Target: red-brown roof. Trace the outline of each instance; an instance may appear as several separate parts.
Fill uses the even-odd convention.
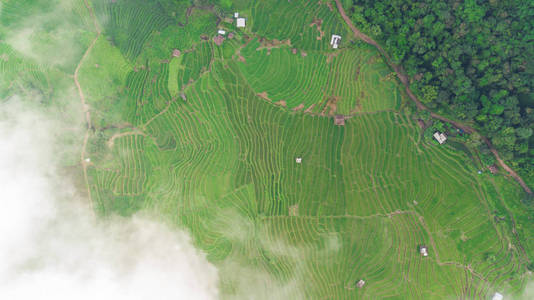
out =
[[[335,125],[341,126],[345,125],[345,117],[342,115],[335,115],[334,122]]]

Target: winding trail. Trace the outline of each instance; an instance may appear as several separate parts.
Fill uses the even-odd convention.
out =
[[[394,70],[401,83],[404,85],[406,93],[414,102],[418,109],[428,111],[432,117],[451,124],[456,127],[459,128],[468,133],[479,133],[474,128],[456,121],[454,121],[430,111],[414,94],[409,87],[409,79],[404,73],[401,67],[393,63],[391,59],[384,49],[374,40],[370,37],[364,34],[355,27],[351,20],[345,12],[340,0],[335,0],[339,12],[346,23],[352,31],[354,36],[375,47],[385,59],[387,64]],[[497,151],[488,138],[480,135],[495,157],[499,165],[512,177],[517,181],[526,193],[532,194],[532,191],[520,176],[501,159]]]
[[[74,75],[74,81],[78,91],[79,96],[81,101],[82,107],[85,117],[86,126],[87,126],[85,134],[81,151],[80,160],[83,169],[84,179],[86,186],[87,190],[87,194],[89,198],[91,209],[93,212],[93,201],[89,184],[87,172],[87,168],[90,163],[86,161],[86,150],[88,141],[92,127],[91,117],[90,112],[90,107],[86,103],[84,94],[78,79],[79,71],[83,63],[93,48],[101,34],[101,31],[98,25],[92,9],[87,1],[88,0],[84,0],[84,3],[90,14],[94,24],[95,29],[97,34],[85,52],[78,64],[75,70]]]

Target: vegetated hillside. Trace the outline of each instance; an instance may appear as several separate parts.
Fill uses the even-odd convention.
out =
[[[498,149],[500,154],[524,175],[532,185],[534,181],[534,60],[534,1],[513,0],[509,1],[416,1],[398,0],[392,1],[355,0],[343,2],[356,25],[363,31],[377,39],[398,64],[402,65],[411,77],[411,86],[429,107],[459,119],[476,124]],[[492,157],[484,143],[475,137],[471,143],[479,148],[483,158],[489,166],[492,162]]]
[[[80,26],[64,27],[87,38],[67,42],[78,50],[71,55],[79,60],[84,48],[90,50],[80,65],[78,78],[92,117],[86,154],[89,187],[96,211],[103,217],[119,214],[127,217],[141,210],[153,211],[165,221],[191,232],[194,242],[219,269],[221,298],[318,299],[392,298],[415,299],[487,298],[497,290],[512,296],[521,294],[531,276],[534,249],[532,211],[520,201],[521,189],[503,175],[477,172],[482,166],[461,143],[461,135],[449,137],[449,143],[438,146],[426,140],[390,71],[373,49],[350,38],[331,1],[217,1],[221,6],[202,1],[163,1],[89,0],[103,33],[98,36],[85,1],[79,0],[60,8],[58,16],[68,14],[80,18]],[[58,101],[60,92],[73,87],[72,68],[78,64],[74,58],[50,66],[2,39],[0,45],[0,95],[33,94],[45,105]],[[7,22],[29,12],[29,18],[56,6],[42,1],[6,1],[0,13],[1,34],[21,28]],[[247,28],[237,29],[231,15],[236,10],[247,19]],[[328,36],[340,32],[343,37],[339,50],[330,49]],[[346,118],[344,126],[335,126],[333,115],[342,113]],[[222,42],[215,38],[218,27],[230,32]],[[428,246],[429,257],[419,255],[419,246]],[[79,102],[74,92],[65,101]],[[358,280],[366,280],[362,289],[357,287]],[[39,41],[39,30],[31,37]]]
[[[302,299],[326,298],[391,297],[426,299],[454,297],[482,298],[498,290],[520,295],[533,246],[526,238],[533,229],[530,221],[513,230],[513,214],[524,209],[517,186],[488,172],[477,173],[480,166],[469,152],[425,140],[390,71],[375,50],[350,38],[331,2],[290,1],[259,1],[240,6],[239,13],[248,19],[246,29],[236,29],[232,10],[201,3],[183,13],[169,9],[161,11],[156,0],[137,6],[122,1],[101,3],[97,10],[104,32],[82,68],[80,78],[92,107],[95,131],[90,141],[90,185],[99,213],[129,215],[143,209],[154,210],[175,224],[190,229],[196,243],[220,269],[222,298],[238,296]],[[153,13],[162,18],[151,18],[135,41],[117,38],[137,27],[135,18]],[[342,46],[332,51],[328,38],[335,33],[343,34]],[[335,126],[332,116],[340,113],[347,116],[344,126]],[[217,27],[233,34],[216,44]],[[424,260],[417,250],[422,245],[429,247],[430,256]],[[360,279],[367,281],[362,289],[355,285]]]

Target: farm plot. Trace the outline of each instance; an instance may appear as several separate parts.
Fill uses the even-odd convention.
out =
[[[260,43],[256,40],[249,43],[241,52],[246,61],[239,64],[240,68],[251,86],[255,91],[274,103],[281,103],[289,109],[305,110],[309,108],[313,112],[318,113],[343,114],[347,115],[360,112],[368,112],[395,109],[400,103],[400,97],[396,82],[389,76],[390,72],[375,51],[365,46],[358,48],[345,49],[335,53],[326,54],[315,51],[308,52],[305,57],[292,51],[289,47],[262,49]]]
[[[99,211],[104,215],[130,215],[139,210],[150,210],[190,232],[196,244],[219,269],[222,298],[265,296],[282,299],[355,298],[443,299],[454,298],[488,298],[496,289],[516,293],[525,286],[526,256],[520,240],[513,238],[512,222],[497,222],[494,211],[503,210],[502,200],[490,181],[478,175],[466,156],[446,146],[432,146],[420,142],[420,130],[410,118],[399,110],[401,100],[397,86],[375,52],[357,44],[332,52],[310,32],[298,37],[302,26],[317,30],[317,25],[309,26],[316,14],[330,31],[341,31],[327,4],[299,1],[258,1],[252,3],[250,23],[256,36],[244,46],[236,39],[219,47],[211,41],[185,37],[180,54],[165,62],[159,54],[172,53],[175,42],[154,43],[160,36],[154,31],[135,42],[156,47],[142,50],[114,50],[124,58],[116,63],[119,71],[106,70],[106,82],[120,81],[118,90],[87,84],[94,111],[113,109],[119,118],[97,128],[104,138],[102,156],[89,167],[91,189]],[[259,36],[282,40],[291,39],[291,45],[263,49]],[[330,117],[322,116],[333,112],[351,115],[344,126],[335,126]],[[93,64],[110,64],[96,51],[88,60]],[[88,81],[98,75],[94,68],[82,69]],[[428,246],[429,256],[424,258],[417,252],[420,245]],[[311,114],[290,112],[302,104],[302,110],[312,107]],[[296,2],[310,15],[294,13]],[[109,128],[121,129],[112,139]],[[100,41],[96,49],[113,46]],[[361,288],[355,286],[361,278],[367,283]],[[193,15],[191,22],[206,15]],[[238,52],[244,57],[241,61],[235,59]],[[105,102],[107,92],[112,102]],[[160,32],[173,32],[167,27]]]
[[[252,31],[267,38],[282,40],[289,39],[292,46],[304,51],[313,50],[324,51],[330,48],[329,42],[332,34],[337,34],[348,37],[346,29],[341,21],[333,11],[334,8],[329,1],[316,1],[297,0],[293,1],[255,1],[252,8]]]
[[[163,7],[154,1],[142,1],[138,0],[130,1],[118,1],[98,0],[93,2],[95,8],[95,12],[101,24],[103,24],[106,35],[110,37],[113,42],[123,55],[130,60],[135,60],[142,51],[145,43],[154,31],[158,31],[164,29],[174,21],[166,12]]]
[[[174,102],[162,113],[146,126],[143,155],[126,154],[129,162],[141,159],[150,173],[136,173],[137,165],[122,166],[124,159],[117,159],[115,172],[93,175],[92,187],[99,196],[99,201],[106,212],[129,213],[120,204],[154,210],[190,229],[197,244],[208,253],[208,258],[220,268],[223,296],[239,295],[242,277],[234,274],[250,274],[250,283],[258,287],[257,292],[284,291],[279,297],[320,298],[330,296],[337,298],[369,297],[374,298],[394,297],[420,299],[456,297],[478,298],[488,296],[495,287],[506,285],[520,286],[522,280],[516,275],[523,270],[521,253],[513,249],[505,250],[509,228],[496,229],[484,203],[495,201],[478,182],[473,169],[464,165],[467,158],[447,148],[428,147],[417,143],[418,128],[402,114],[394,112],[358,115],[348,120],[344,127],[337,127],[327,118],[302,114],[288,114],[286,110],[261,100],[251,88],[238,63],[231,61],[213,63],[212,71],[203,75],[186,90],[187,102]],[[429,245],[430,257],[423,259],[416,251],[421,244]],[[354,285],[361,278],[367,282],[362,290]],[[130,145],[136,139],[123,137],[122,145]],[[302,157],[302,164],[295,163],[295,157]]]

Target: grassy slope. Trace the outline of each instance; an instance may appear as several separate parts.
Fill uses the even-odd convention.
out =
[[[135,6],[121,0],[114,4],[96,1],[95,8],[106,30],[81,70],[80,80],[91,106],[96,132],[91,141],[91,186],[100,213],[129,215],[141,209],[154,210],[171,223],[190,229],[196,243],[220,269],[223,296],[229,297],[247,292],[282,298],[354,298],[358,296],[425,299],[464,295],[468,299],[488,296],[496,289],[514,293],[525,285],[525,262],[534,246],[528,238],[534,227],[519,199],[517,186],[501,177],[479,176],[467,157],[451,148],[421,144],[419,128],[399,108],[399,93],[380,60],[369,63],[370,50],[346,39],[340,54],[327,64],[328,40],[317,40],[317,28],[308,26],[315,17],[324,19],[325,36],[337,31],[348,37],[336,16],[324,5],[299,1],[259,2],[243,12],[249,19],[248,35],[257,34],[270,40],[291,38],[292,46],[308,53],[306,57],[291,54],[291,47],[256,51],[254,41],[240,50],[247,62],[240,62],[235,54],[245,41],[241,35],[219,47],[200,39],[200,33],[214,34],[214,17],[208,12],[194,10],[186,26],[166,26],[184,18],[183,14],[167,15],[154,5]],[[53,72],[2,44],[0,50],[10,57],[0,61],[2,75],[15,81],[25,79],[47,92]],[[363,91],[368,95],[361,103],[361,111],[342,127],[334,126],[331,118],[290,111],[302,102],[308,106],[322,103],[322,90],[344,97],[337,105],[341,113],[351,112],[356,106],[352,99]],[[287,100],[288,108],[273,105],[256,96],[266,90],[273,101]],[[430,258],[422,259],[416,251],[421,243],[430,247]],[[338,87],[324,80],[330,73],[340,77]],[[135,19],[145,14],[152,15],[141,28]],[[182,57],[170,59],[173,48],[181,49]],[[266,76],[264,69],[281,70],[278,76]],[[354,288],[359,278],[368,281],[363,289]],[[56,67],[69,71],[73,63],[69,61]],[[361,69],[358,81],[352,80],[358,65]],[[123,37],[139,29],[131,40]],[[295,164],[295,157],[303,157],[303,164]],[[512,216],[516,223],[516,234],[512,233]],[[282,77],[289,72],[296,72],[296,77]],[[298,97],[306,92],[317,97]],[[184,91],[187,102],[177,95]],[[2,94],[15,93],[5,87]]]

